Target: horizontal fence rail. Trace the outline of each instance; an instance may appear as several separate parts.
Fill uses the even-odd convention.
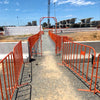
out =
[[[0,95],[1,93],[0,98],[1,98],[0,100],[12,100],[13,94],[14,96],[15,89],[16,89],[24,85],[26,85],[29,83],[25,83],[20,85],[19,83],[19,79],[21,74],[21,70],[23,65],[23,56],[22,49],[22,45],[21,41],[14,47],[13,52],[10,52],[5,58],[0,61]]]
[[[100,93],[100,69],[99,71],[100,65],[100,53],[97,59],[97,62],[96,59],[96,53],[94,48],[89,46],[74,42],[73,42],[71,38],[64,36],[60,36],[55,34],[51,31],[49,31],[49,35],[52,40],[53,40],[55,44],[55,48],[56,54],[58,53],[57,48],[59,48],[58,50],[60,51],[61,49],[62,57],[62,64],[69,68],[72,72],[73,72],[87,85],[89,89],[79,89],[77,90],[84,91],[92,92],[96,93]]]
[[[41,35],[45,33],[42,31],[40,31],[40,32],[28,38],[28,42],[29,56],[29,61],[31,61],[31,57],[35,55],[40,54],[42,55],[42,42]],[[39,52],[39,46],[40,46],[41,52]],[[40,42],[40,45],[39,44]]]
[[[92,89],[93,80],[94,76],[93,78],[95,63],[95,59],[96,53],[94,49],[95,48],[93,48],[89,46],[77,43],[70,41],[65,41],[67,42],[63,44],[63,48],[62,59],[62,63],[64,64],[69,68],[75,73],[83,80],[89,85],[89,90],[85,90],[85,89],[82,91],[91,91]],[[92,55],[94,55],[93,63],[92,61]],[[80,90],[82,90],[81,88]]]
[[[13,57],[13,52],[10,52],[5,58],[0,61],[0,64],[2,68],[1,67],[2,70],[0,72],[0,82],[1,96],[2,100],[6,100],[4,99],[9,100],[12,98],[12,97],[16,87],[15,72],[14,64]]]

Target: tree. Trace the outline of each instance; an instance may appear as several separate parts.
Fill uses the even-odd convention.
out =
[[[47,23],[45,21],[42,25],[42,27],[47,27]]]

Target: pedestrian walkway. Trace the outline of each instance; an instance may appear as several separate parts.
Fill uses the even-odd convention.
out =
[[[61,57],[59,56],[55,56],[55,48],[54,44],[50,38],[49,39],[48,33],[44,33],[43,37],[42,35],[43,45],[43,56],[41,57],[36,57],[36,61],[34,61],[30,64],[29,63],[28,69],[29,68],[29,66],[33,67],[31,68],[32,72],[31,73],[32,79],[30,85],[31,83],[31,93],[30,91],[28,92],[32,94],[31,95],[31,100],[99,100],[100,98],[100,97],[91,93],[85,92],[81,92],[76,89],[82,88],[86,88],[83,84],[76,76],[72,74],[72,72],[67,69],[67,68],[63,66],[59,66],[58,63],[59,62],[61,62]],[[21,100],[23,99],[19,99],[17,100]],[[26,99],[24,100],[28,100],[30,99]],[[27,72],[28,70],[27,68]],[[23,98],[25,98],[24,96]]]
[[[48,34],[45,33],[43,36],[43,56],[42,58],[38,58],[40,59],[38,63],[37,61],[38,66],[34,66],[34,62],[32,63],[33,67],[32,80],[32,100],[81,100],[79,96],[78,98],[73,89],[73,88],[70,83],[70,79],[61,71],[57,64],[56,58],[55,55],[55,48],[53,44],[48,35]],[[73,91],[73,96],[72,94]]]

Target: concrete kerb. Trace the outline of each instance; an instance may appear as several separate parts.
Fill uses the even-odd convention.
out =
[[[19,42],[0,42],[0,49],[1,47],[0,52],[0,60],[4,58],[9,52],[13,51],[13,47]],[[23,56],[24,62],[27,62],[29,58],[28,49],[28,42],[22,42]]]

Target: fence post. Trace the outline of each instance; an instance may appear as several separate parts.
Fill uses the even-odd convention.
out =
[[[63,63],[63,56],[64,44],[63,37],[61,37],[61,51],[62,61],[62,65]]]
[[[28,42],[28,46],[29,58],[29,62],[31,62],[31,58],[30,49],[29,40]]]

